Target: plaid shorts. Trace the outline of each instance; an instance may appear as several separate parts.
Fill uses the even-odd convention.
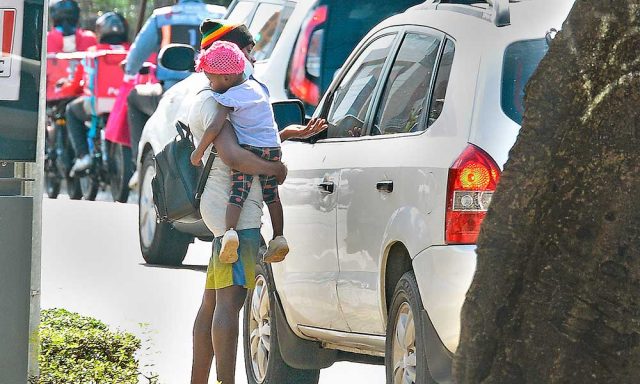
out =
[[[229,201],[230,204],[242,207],[250,191],[254,176],[242,173],[236,170],[232,170],[232,183]],[[273,176],[268,176],[260,175],[259,178],[262,190],[263,198],[264,202],[268,205],[279,201],[278,186],[277,179]],[[281,157],[281,147],[262,148],[243,144],[241,147],[252,152],[263,159],[270,161],[280,161]]]

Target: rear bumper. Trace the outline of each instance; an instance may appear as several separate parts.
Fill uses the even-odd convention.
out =
[[[475,245],[463,246],[437,246],[431,247],[419,253],[413,260],[413,265],[423,304],[436,332],[443,344],[449,352],[454,353],[458,345],[460,330],[460,315],[467,291],[472,281],[475,272],[476,262]]]

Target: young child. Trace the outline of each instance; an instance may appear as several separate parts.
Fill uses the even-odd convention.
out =
[[[235,44],[219,40],[201,53],[196,63],[196,71],[205,73],[210,82],[214,97],[221,106],[212,123],[206,130],[201,141],[191,156],[191,160],[194,165],[199,165],[206,150],[220,132],[227,116],[233,126],[241,146],[266,160],[279,161],[281,157],[280,140],[269,97],[268,91],[264,85],[252,78],[245,78],[243,72],[246,64],[244,54]],[[243,205],[249,193],[254,175],[247,175],[232,169],[232,185],[226,212],[225,222],[227,230],[223,236],[219,258],[223,263],[234,263],[238,258],[237,250],[239,244],[238,235],[234,229],[237,225]],[[282,261],[290,249],[283,235],[283,215],[278,193],[278,185],[275,177],[259,176],[264,201],[267,205],[269,211],[273,229],[273,237],[264,256],[264,261],[270,263]]]

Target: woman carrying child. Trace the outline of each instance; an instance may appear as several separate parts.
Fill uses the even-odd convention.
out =
[[[229,117],[241,147],[268,161],[279,161],[282,154],[280,147],[281,142],[266,86],[255,79],[244,75],[246,59],[238,46],[225,40],[212,43],[211,47],[201,53],[196,66],[196,72],[204,72],[210,83],[214,99],[225,108],[220,107],[214,121],[206,130],[191,158],[193,165],[199,165],[206,150],[213,142]],[[238,236],[235,230],[242,208],[252,186],[253,176],[233,169],[231,191],[225,216],[226,230],[221,242],[220,259],[222,263],[235,263],[238,259]],[[282,261],[290,249],[283,235],[283,215],[278,193],[278,183],[274,176],[259,175],[262,190],[263,200],[267,205],[271,218],[274,235],[264,256],[264,261],[269,263]]]
[[[199,146],[192,160],[198,164],[200,158],[206,162],[212,142],[218,154],[214,162],[202,197],[200,210],[205,223],[213,233],[219,236],[232,228],[237,238],[237,246],[230,259],[222,260],[223,238],[218,236],[214,241],[212,257],[207,271],[207,277],[203,299],[194,324],[193,337],[194,341],[192,374],[191,383],[207,383],[215,349],[217,380],[225,384],[234,384],[237,347],[239,313],[244,303],[248,289],[253,289],[255,282],[255,267],[261,242],[260,232],[263,198],[262,180],[275,188],[275,197],[272,201],[277,201],[277,185],[263,176],[260,183],[251,183],[233,188],[243,202],[242,208],[235,210],[238,204],[230,204],[232,185],[231,168],[245,175],[265,175],[276,176],[281,183],[286,175],[286,169],[276,155],[266,160],[239,145],[238,141],[242,134],[238,129],[238,136],[226,118],[230,113],[230,109],[220,103],[231,104],[215,93],[210,87],[223,92],[233,87],[235,82],[253,80],[250,74],[254,60],[251,54],[254,44],[252,36],[244,25],[232,26],[206,19],[200,27],[203,35],[201,57],[213,58],[205,53],[214,41],[227,41],[233,43],[241,50],[245,62],[243,66],[237,62],[237,50],[232,56],[236,59],[232,72],[244,72],[243,76],[227,76],[235,79],[218,88],[219,82],[203,77],[203,89],[195,90],[189,115],[189,125]],[[279,147],[279,141],[295,137],[299,138],[312,136],[326,128],[323,120],[313,120],[305,127],[289,127],[267,141],[256,143],[271,148]],[[267,127],[275,133],[272,111],[269,117],[267,112],[255,125]],[[270,206],[271,220],[277,220]],[[232,251],[235,245],[227,241]],[[242,112],[237,106],[233,112]],[[231,113],[231,119],[237,121]],[[238,259],[232,263],[234,256]]]

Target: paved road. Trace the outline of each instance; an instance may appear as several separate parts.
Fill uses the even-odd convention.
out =
[[[140,355],[144,373],[158,373],[163,384],[183,384],[188,382],[191,360],[191,328],[201,297],[210,247],[208,243],[197,242],[191,246],[184,264],[181,268],[164,268],[146,265],[140,255],[137,231],[137,206],[133,204],[75,201],[62,198],[58,200],[44,200],[43,209],[42,293],[42,308],[61,307],[100,319],[115,328],[132,332],[145,340],[145,348]],[[321,372],[321,384],[384,384],[384,367],[349,363],[339,363]],[[247,382],[240,352],[237,369],[237,383]]]

